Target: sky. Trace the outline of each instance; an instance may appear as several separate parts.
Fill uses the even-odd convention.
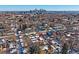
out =
[[[44,9],[50,11],[48,10],[53,11],[79,11],[79,5],[0,5],[0,11],[21,11],[34,10],[35,8],[38,9]]]

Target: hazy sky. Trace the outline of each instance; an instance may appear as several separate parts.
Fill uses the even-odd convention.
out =
[[[42,9],[55,11],[79,11],[79,5],[0,5],[0,11],[21,11],[32,10],[36,8],[37,9]]]

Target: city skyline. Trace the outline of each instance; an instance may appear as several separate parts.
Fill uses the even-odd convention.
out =
[[[25,11],[37,9],[44,9],[48,11],[79,11],[79,5],[0,5],[0,11]]]

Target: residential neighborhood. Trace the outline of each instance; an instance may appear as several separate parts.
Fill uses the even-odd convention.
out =
[[[70,11],[66,12],[68,11],[59,11],[61,12],[51,11],[51,12],[46,10],[40,9],[41,10],[34,9],[36,10],[22,11],[4,11],[0,13],[0,54],[79,54],[79,15],[76,11],[76,14],[73,10],[71,13],[67,13]]]

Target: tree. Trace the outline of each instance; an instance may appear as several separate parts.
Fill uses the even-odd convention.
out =
[[[39,48],[37,45],[34,45],[30,47],[29,50],[30,54],[39,54],[40,49]]]
[[[61,53],[62,51],[62,54],[67,54],[68,48],[68,46],[65,42],[63,46]]]

